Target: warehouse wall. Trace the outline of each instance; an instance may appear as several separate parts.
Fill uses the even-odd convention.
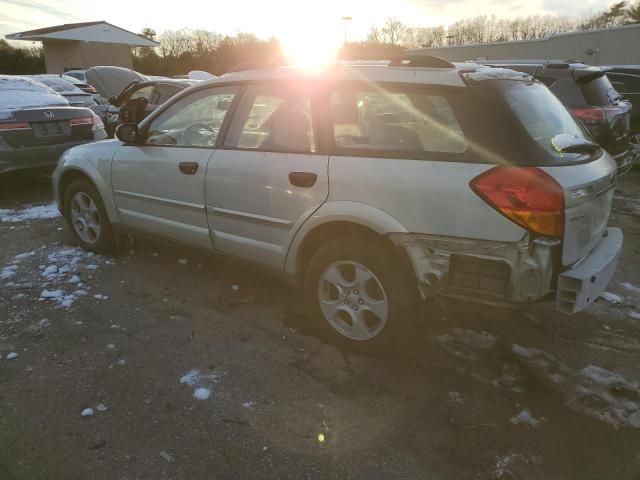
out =
[[[85,42],[75,41],[43,41],[43,48],[47,73],[54,73],[58,74],[70,69],[85,69],[92,66],[103,65],[117,66],[133,68],[131,48],[127,45]]]
[[[550,59],[565,60],[572,59],[595,65],[620,64],[640,64],[640,25],[631,25],[617,28],[563,34],[540,40],[505,42],[458,46],[414,49],[407,51],[411,55],[423,54],[439,56],[452,61],[478,60],[525,59]]]

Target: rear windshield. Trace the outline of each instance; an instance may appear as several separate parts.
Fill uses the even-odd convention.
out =
[[[505,98],[509,107],[529,135],[543,148],[549,153],[555,156],[563,155],[553,147],[552,139],[559,134],[566,134],[584,139],[584,132],[561,102],[542,85],[533,83],[518,82],[509,88],[505,89]]]
[[[484,104],[486,111],[491,111],[495,126],[494,133],[498,135],[501,148],[500,155],[506,163],[531,166],[556,165],[589,161],[601,152],[595,151],[588,153],[568,153],[559,151],[554,145],[560,143],[555,137],[563,135],[565,139],[575,137],[577,143],[592,141],[588,133],[580,126],[560,100],[539,82],[516,80],[489,80],[473,84],[476,94]]]
[[[578,82],[586,101],[586,104],[592,106],[604,106],[617,103],[620,99],[620,94],[615,89],[606,75],[602,75],[586,82]]]

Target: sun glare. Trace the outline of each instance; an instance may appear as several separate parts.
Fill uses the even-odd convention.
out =
[[[281,42],[284,54],[292,65],[305,69],[312,70],[321,69],[335,62],[340,45],[339,42],[332,41],[325,35],[317,35],[313,32],[307,32],[309,33],[286,36],[281,38]]]

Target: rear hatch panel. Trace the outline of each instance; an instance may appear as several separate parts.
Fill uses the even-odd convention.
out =
[[[572,265],[590,253],[601,240],[602,235],[606,228],[611,211],[616,180],[616,162],[606,153],[596,160],[585,164],[558,166],[560,167],[543,167],[543,170],[553,177],[563,188],[565,200],[565,220],[562,259],[562,265],[567,266]]]

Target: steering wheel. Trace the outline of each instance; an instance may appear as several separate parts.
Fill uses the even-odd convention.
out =
[[[205,130],[215,135],[217,132],[211,127],[205,124],[197,122],[189,125],[183,131],[183,138],[186,143],[194,145],[203,145],[202,140],[203,136],[200,132],[200,130]],[[193,138],[196,134],[199,138]]]

